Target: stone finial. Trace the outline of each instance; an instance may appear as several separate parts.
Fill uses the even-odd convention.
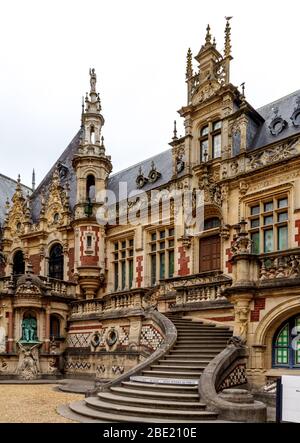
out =
[[[32,176],[32,191],[36,190],[35,189],[35,183],[36,185],[35,180],[35,169],[33,169]]]
[[[186,73],[186,78],[188,79],[192,77],[193,75],[192,58],[192,52],[190,48],[189,48],[187,52],[187,56]]]
[[[174,120],[174,125],[173,134],[173,138],[171,139],[176,140],[178,139],[177,134],[176,120]]]
[[[210,29],[211,29],[209,24],[208,24],[206,29],[207,33],[206,31],[205,44],[206,46],[211,44],[211,38]]]
[[[225,58],[231,56],[231,32],[230,21],[232,18],[232,16],[228,16],[230,17],[225,17],[226,21],[225,34],[225,39],[224,56]]]

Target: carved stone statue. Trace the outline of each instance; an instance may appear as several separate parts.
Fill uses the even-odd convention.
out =
[[[90,80],[91,92],[96,92],[96,82],[97,80],[96,75],[94,67],[92,70],[91,68],[89,72],[90,74]]]
[[[36,319],[32,317],[27,317],[29,318],[24,318],[22,322],[22,336],[21,341],[30,342],[35,342],[38,340],[37,333],[37,323]]]
[[[39,343],[31,347],[25,346],[24,347],[20,341],[18,343],[20,351],[19,356],[19,363],[16,371],[23,380],[29,380],[36,379],[40,371],[39,364],[38,350],[37,347],[41,345]]]

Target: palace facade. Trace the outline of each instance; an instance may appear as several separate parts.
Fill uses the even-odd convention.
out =
[[[155,315],[166,313],[169,323],[174,316],[230,331],[247,351],[246,358],[222,378],[231,381],[226,387],[248,383],[249,389],[259,389],[281,374],[300,374],[300,251],[300,90],[257,109],[253,108],[242,92],[230,82],[231,48],[231,28],[227,19],[224,52],[219,52],[208,26],[204,43],[195,57],[197,68],[193,66],[192,52],[188,49],[186,70],[187,102],[178,112],[184,122],[185,134],[178,139],[176,127],[168,150],[113,175],[112,162],[102,136],[104,122],[99,94],[96,89],[96,72],[90,69],[90,91],[83,104],[80,130],[36,189],[25,188],[21,183],[0,175],[1,264],[0,269],[0,377],[33,377],[20,359],[21,348],[28,345],[28,325],[33,318],[39,363],[34,373],[42,377],[59,376],[95,377],[99,381],[110,381],[141,364],[169,343],[168,329]],[[199,230],[191,227],[184,214],[185,203],[174,204],[174,193],[181,199],[184,193],[191,195],[189,216],[202,219]],[[163,209],[164,195],[168,195],[169,210],[167,215]],[[155,209],[155,217],[149,218],[150,207]],[[213,348],[213,341],[207,341],[206,350]]]

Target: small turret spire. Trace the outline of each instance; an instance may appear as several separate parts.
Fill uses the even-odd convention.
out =
[[[210,31],[211,29],[209,24],[208,23],[206,30],[206,32],[207,30],[205,39],[206,43],[205,42],[206,46],[211,44],[211,36]]]
[[[32,191],[36,190],[35,189],[35,183],[36,185],[35,178],[35,169],[33,169],[32,176]]]
[[[178,139],[177,134],[176,120],[174,120],[174,125],[173,134],[173,138],[171,139],[176,140]]]
[[[232,18],[232,16],[228,17],[225,17],[226,21],[225,34],[225,39],[224,56],[225,58],[231,56],[231,30],[230,21]]]
[[[187,52],[187,57],[186,74],[186,78],[188,79],[192,77],[193,75],[192,58],[192,52],[190,48],[189,48]]]

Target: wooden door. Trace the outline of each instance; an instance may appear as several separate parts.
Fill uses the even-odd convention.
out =
[[[202,272],[211,271],[220,269],[220,235],[215,235],[201,239],[200,240],[200,252],[199,256],[200,260],[199,265],[199,271]]]

